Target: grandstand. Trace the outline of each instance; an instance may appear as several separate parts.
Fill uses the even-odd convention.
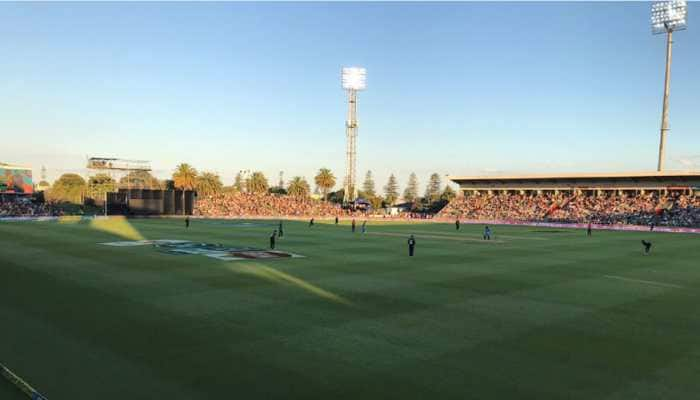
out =
[[[641,194],[652,192],[659,194],[667,194],[672,191],[690,195],[700,194],[700,172],[682,172],[664,171],[662,172],[622,173],[587,173],[550,175],[546,174],[538,175],[486,176],[462,177],[452,177],[451,180],[456,183],[464,194],[486,194],[495,192],[527,194],[540,193],[577,193],[591,195],[597,195],[609,193],[626,194]]]
[[[503,223],[524,222],[548,222],[647,225],[660,225],[678,227],[700,227],[700,172],[655,172],[650,173],[603,174],[597,173],[580,174],[464,177],[453,177],[452,181],[458,184],[464,196],[450,203],[440,213],[441,217],[496,221]]]

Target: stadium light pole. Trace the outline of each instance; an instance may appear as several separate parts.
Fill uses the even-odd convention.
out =
[[[652,3],[651,16],[652,34],[667,34],[666,49],[666,58],[662,118],[660,132],[660,139],[657,171],[660,172],[664,170],[665,147],[666,137],[669,130],[669,106],[670,80],[672,53],[673,32],[679,30],[683,30],[687,28],[687,4],[686,0],[666,0]]]
[[[344,201],[345,203],[354,201],[357,197],[356,172],[356,146],[358,122],[357,121],[357,92],[366,89],[366,69],[361,67],[343,67],[341,71],[341,78],[342,88],[347,92],[348,100],[348,110],[346,122],[346,173],[344,185]]]

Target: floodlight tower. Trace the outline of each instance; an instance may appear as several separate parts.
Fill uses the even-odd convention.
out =
[[[356,172],[356,144],[358,123],[357,120],[357,92],[366,89],[366,69],[361,67],[343,67],[341,73],[342,88],[346,90],[348,97],[348,111],[346,123],[346,173],[344,185],[344,202],[349,202],[354,201],[357,197]]]
[[[670,79],[672,52],[672,40],[673,32],[679,30],[683,30],[687,28],[687,4],[686,0],[665,0],[652,3],[651,15],[652,33],[657,34],[667,33],[665,75],[662,118],[660,133],[660,140],[657,171],[661,172],[664,168],[665,146],[666,137],[669,130],[669,103]]]

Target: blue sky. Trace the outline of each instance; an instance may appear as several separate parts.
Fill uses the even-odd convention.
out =
[[[402,185],[413,170],[424,184],[430,172],[455,175],[495,173],[652,170],[656,167],[664,69],[664,37],[650,35],[648,3],[109,3],[36,4],[0,4],[0,138],[3,150],[0,161],[33,165],[35,173],[45,164],[51,179],[66,171],[81,171],[87,155],[151,160],[157,176],[167,177],[178,162],[187,162],[199,169],[218,172],[228,185],[240,169],[262,170],[274,182],[279,172],[311,178],[319,167],[330,167],[340,179],[344,172],[345,97],[338,79],[341,65],[362,65],[368,69],[368,89],[359,95],[359,171],[373,170],[379,187],[394,172]],[[668,143],[668,168],[681,169],[693,162],[700,166],[700,120],[698,114],[700,87],[700,25],[694,26],[700,3],[689,4],[689,29],[675,35],[671,101],[671,132]]]

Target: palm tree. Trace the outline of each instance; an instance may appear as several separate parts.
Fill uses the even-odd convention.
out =
[[[334,187],[336,183],[336,179],[332,172],[327,168],[321,168],[318,173],[315,177],[315,181],[316,185],[320,188],[323,195],[323,199],[327,201],[327,196],[329,191]]]
[[[182,196],[183,200],[182,204],[183,216],[185,213],[185,190],[194,190],[196,187],[196,183],[197,171],[193,167],[186,163],[182,163],[177,166],[174,173],[172,177],[174,182],[175,188],[182,190]]]
[[[297,197],[308,197],[310,190],[309,185],[305,179],[299,176],[295,176],[297,177],[293,177],[288,186],[287,191],[289,195]]]
[[[247,191],[255,193],[263,193],[268,191],[269,185],[267,179],[263,173],[259,171],[255,171],[257,172],[253,172],[247,182]]]
[[[207,196],[219,193],[223,190],[223,185],[218,174],[211,172],[203,172],[202,174],[196,177],[196,187],[198,194],[202,194],[203,196]]]

